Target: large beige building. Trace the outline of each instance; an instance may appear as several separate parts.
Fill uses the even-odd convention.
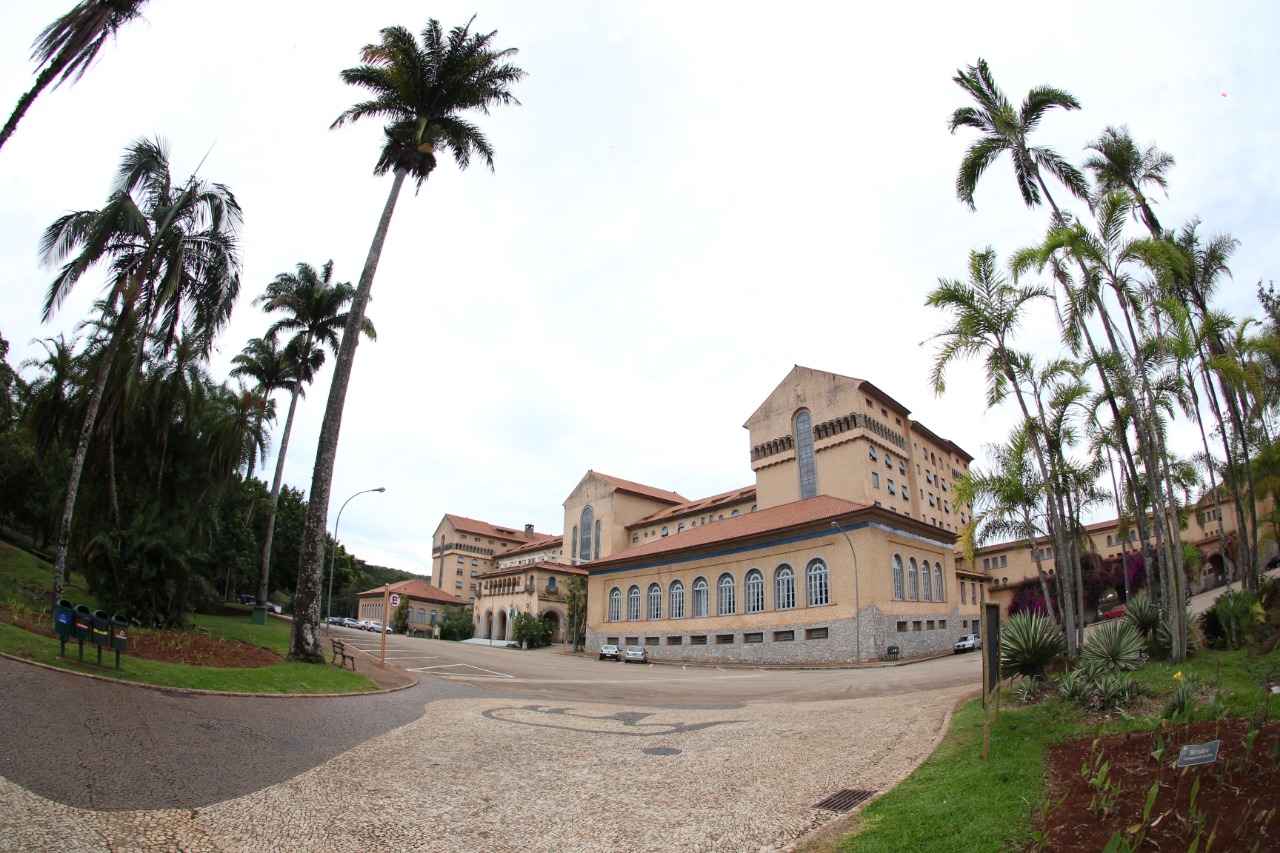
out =
[[[479,576],[496,568],[501,557],[511,552],[559,538],[534,531],[533,525],[527,524],[521,529],[506,527],[453,514],[445,514],[433,534],[431,582],[436,588],[469,602],[474,602],[479,586]]]
[[[960,635],[976,630],[984,574],[957,568],[953,545],[969,509],[953,504],[953,484],[971,461],[969,453],[912,418],[908,409],[869,381],[796,366],[746,421],[747,458],[755,483],[693,501],[676,492],[588,469],[563,501],[563,539],[525,532],[525,542],[498,549],[491,531],[518,531],[447,515],[437,530],[436,546],[442,549],[438,583],[471,582],[466,572],[477,569],[474,608],[478,636],[505,637],[515,613],[547,614],[560,625],[565,614],[544,593],[553,578],[559,591],[575,566],[588,577],[588,643],[645,644],[653,657],[771,662],[869,661],[895,650],[904,657],[947,651]],[[445,547],[476,532],[462,544],[493,550],[482,554]]]

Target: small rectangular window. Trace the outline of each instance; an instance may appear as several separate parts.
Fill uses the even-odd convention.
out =
[[[877,460],[878,458],[877,450],[875,446],[870,446],[868,452],[870,460]]]
[[[773,642],[787,642],[794,641],[795,635],[794,630],[787,630],[783,631],[773,631]]]
[[[896,488],[894,480],[891,478],[887,480],[887,490],[890,495],[896,496]]]
[[[639,638],[634,636],[626,638],[625,644],[629,646],[634,646],[639,645]]]
[[[937,625],[939,629],[947,629],[947,620],[943,619],[938,621]]]
[[[872,472],[872,482],[873,488],[880,488],[880,476],[878,472]]]
[[[926,630],[935,630],[935,620],[927,620],[926,625]]]
[[[672,646],[681,645],[683,640],[682,636],[667,636],[667,645]]]
[[[606,644],[613,645],[619,645],[619,637],[606,637]]]
[[[743,638],[743,643],[763,643],[764,641],[762,632],[752,632],[750,633],[744,633]]]
[[[660,644],[660,638],[655,636],[656,637],[645,637],[645,646],[656,646]]]
[[[806,640],[824,639],[828,638],[828,627],[822,627],[820,628],[814,628],[806,629],[805,634]]]
[[[922,622],[918,620],[912,622],[912,630],[917,632],[922,629]]]
[[[707,645],[707,635],[690,635],[690,645]]]
[[[718,634],[716,637],[716,644],[722,645],[727,644],[733,644],[735,639],[735,634]]]
[[[897,632],[902,633],[907,631],[907,621],[897,621],[896,626]]]

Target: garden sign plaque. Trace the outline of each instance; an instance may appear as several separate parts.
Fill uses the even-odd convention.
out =
[[[1181,768],[1215,763],[1218,756],[1221,740],[1214,740],[1201,744],[1186,744],[1181,747],[1175,766]]]

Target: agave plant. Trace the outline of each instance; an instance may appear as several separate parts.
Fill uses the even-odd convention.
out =
[[[1035,679],[1043,678],[1045,668],[1055,659],[1065,652],[1066,646],[1061,629],[1046,617],[1035,613],[1019,613],[1010,618],[1001,632],[1000,644],[1001,670],[1006,675],[1020,675]]]
[[[1107,623],[1096,628],[1084,644],[1081,655],[1082,663],[1090,669],[1111,673],[1136,670],[1144,661],[1144,642],[1136,627],[1130,620],[1120,620]]]
[[[1125,620],[1133,625],[1143,639],[1150,642],[1161,621],[1158,605],[1144,592],[1132,596],[1126,604]]]

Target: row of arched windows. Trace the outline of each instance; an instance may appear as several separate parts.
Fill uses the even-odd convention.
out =
[[[905,563],[900,555],[895,553],[892,558],[893,590],[894,598],[899,600],[946,601],[943,569],[941,562],[934,562],[932,569],[928,560],[922,560],[918,563],[914,556]]]
[[[830,586],[828,569],[823,559],[810,560],[805,570],[805,599],[810,607],[830,604]],[[773,579],[773,610],[786,610],[796,608],[796,573],[788,564],[781,564],[775,569]],[[758,613],[768,609],[765,577],[759,569],[751,569],[746,573],[743,584],[743,613]],[[737,581],[732,574],[725,572],[716,581],[716,615],[735,615],[738,611]],[[666,592],[667,619],[685,619],[685,586],[682,580],[672,580]],[[704,617],[710,614],[710,587],[706,578],[698,577],[692,583],[692,618]],[[663,619],[664,594],[660,585],[655,582],[649,585],[643,598],[645,618],[649,620]],[[641,617],[642,595],[639,585],[632,585],[625,594],[625,621],[638,621]],[[623,593],[620,587],[613,587],[608,594],[607,621],[623,621]]]

